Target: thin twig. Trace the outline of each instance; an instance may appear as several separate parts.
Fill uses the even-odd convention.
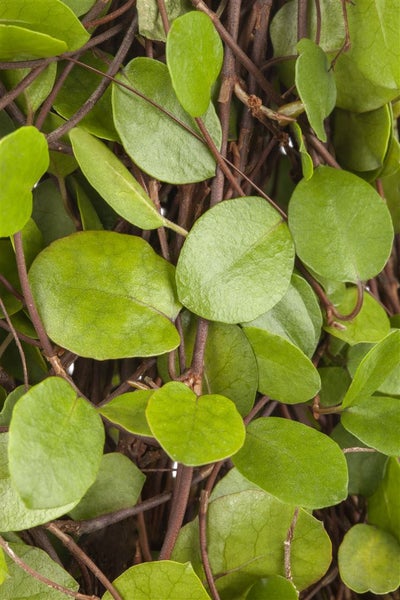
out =
[[[207,519],[208,501],[209,495],[208,491],[205,489],[201,491],[199,513],[199,537],[201,558],[207,581],[213,600],[220,600],[220,597],[213,576],[207,550]]]
[[[20,340],[16,331],[9,316],[6,308],[2,299],[0,297],[0,307],[4,315],[13,337],[17,347],[20,357],[22,365],[24,384],[25,391],[28,391],[29,387],[29,381],[28,372],[25,354],[22,347]]]

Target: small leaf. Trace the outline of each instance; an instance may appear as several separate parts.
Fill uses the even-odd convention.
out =
[[[281,300],[270,310],[252,321],[242,325],[258,328],[283,337],[297,346],[309,357],[313,355],[320,338],[322,322],[321,310],[317,299],[310,285],[299,275],[293,274],[288,290]]]
[[[363,303],[360,311],[351,321],[342,321],[339,319],[335,319],[336,322],[342,324],[343,329],[332,326],[325,325],[324,330],[352,346],[364,342],[377,342],[389,334],[390,328],[390,323],[385,310],[369,293],[364,292],[363,299]],[[357,290],[354,286],[346,289],[339,302],[335,304],[336,309],[343,315],[349,314],[354,309],[357,299]]]
[[[376,449],[384,454],[395,456],[400,454],[400,399],[381,396],[373,396],[369,397],[358,397],[349,407],[345,409],[341,416],[341,422],[344,427],[369,446]]]
[[[324,166],[315,170],[312,178],[308,181],[302,180],[296,187],[289,204],[289,227],[294,239],[296,250],[301,260],[320,276],[336,281],[351,282],[355,283],[360,280],[366,280],[373,277],[382,270],[390,254],[393,238],[393,231],[389,212],[378,193],[368,184],[354,175],[344,171]]]
[[[206,14],[201,12],[191,11],[173,21],[167,37],[166,50],[167,65],[171,78],[172,84],[179,101],[185,110],[193,117],[199,117],[207,111],[211,97],[211,89],[221,69],[223,58],[223,48],[221,39],[211,20]]]
[[[387,462],[385,474],[374,494],[368,500],[368,522],[394,535],[400,544],[400,497],[399,493],[400,485],[400,465],[397,457],[392,457]]]
[[[397,589],[400,584],[400,545],[392,535],[378,528],[364,524],[357,524],[347,532],[339,549],[338,558],[340,575],[344,583],[351,589],[358,593],[365,593],[369,591],[375,594],[385,594]]]
[[[16,102],[24,111],[28,115],[32,115],[40,106],[47,97],[51,91],[55,81],[57,68],[55,63],[51,63],[37,76],[31,84],[27,86],[21,94],[17,97]],[[18,69],[6,70],[2,72],[2,79],[8,89],[13,89],[32,71],[28,68]]]
[[[205,395],[198,397],[185,384],[178,382],[170,382],[154,392],[149,401],[146,412],[147,419],[154,436],[172,459],[190,466],[197,466],[221,460],[233,455],[243,445],[245,434],[243,422],[232,401],[220,395]]]
[[[325,142],[327,138],[324,127],[324,120],[332,111],[335,105],[336,99],[336,86],[333,71],[329,69],[329,61],[323,49],[310,39],[302,38],[297,45],[299,56],[296,62],[296,75],[295,79],[296,85],[300,98],[303,103],[311,126],[319,138]]]
[[[259,376],[258,388],[260,392],[282,402],[293,404],[308,401],[316,395],[320,388],[320,378],[316,369],[308,357],[296,346],[281,336],[253,327],[244,327],[244,331],[251,344],[257,360]]]
[[[243,475],[267,491],[283,501],[309,508],[317,508],[336,504],[347,497],[347,468],[345,459],[338,445],[326,436],[313,429],[298,422],[275,417],[256,419],[248,425],[245,445],[232,459],[235,465]]]
[[[182,303],[193,312],[207,319],[229,323],[235,323],[252,320],[271,308],[280,300],[287,291],[293,268],[294,251],[289,232],[279,213],[269,206],[265,200],[257,197],[242,197],[219,203],[197,220],[185,241],[178,261],[176,274],[178,295]]]
[[[333,367],[324,367],[317,369],[321,379],[321,388],[319,394],[320,402],[322,406],[333,406],[341,403],[351,382],[350,376],[345,368],[332,366]]]
[[[14,408],[9,431],[9,467],[13,484],[28,508],[54,508],[79,500],[93,483],[100,465],[104,440],[104,430],[99,416],[91,405],[84,399],[76,396],[74,389],[63,379],[56,377],[50,377],[41,383],[33,387],[19,400]]]
[[[101,415],[108,419],[109,421],[122,427],[127,431],[134,434],[152,437],[152,433],[147,422],[145,411],[149,400],[154,390],[139,390],[137,391],[123,394],[113,399],[103,406],[97,409]]]
[[[170,319],[174,319],[181,308],[175,298],[174,279],[174,267],[156,254],[147,242],[140,238],[107,231],[88,231],[77,233],[57,241],[40,253],[33,263],[29,275],[33,293],[49,336],[57,343],[80,355],[100,359],[155,355],[169,351],[179,345],[179,336]]]
[[[46,179],[35,188],[33,192],[33,206],[32,217],[42,234],[45,247],[57,239],[66,236],[76,231],[76,227],[71,217],[67,212],[58,187],[52,179]]]
[[[359,399],[371,396],[381,385],[398,365],[400,358],[400,330],[394,330],[387,336],[370,350],[360,363],[356,371],[351,385],[349,388],[343,401],[343,407],[345,408],[357,403]]]
[[[93,518],[103,514],[110,513],[125,508],[135,506],[144,483],[145,477],[132,461],[125,456],[117,452],[113,453],[105,454],[102,459],[96,480],[73,510],[69,511],[71,518],[75,520],[84,520]]]
[[[309,180],[312,177],[314,170],[312,158],[308,152],[304,142],[302,131],[300,127],[297,122],[291,123],[291,128],[297,143],[300,153],[302,168],[303,176],[305,180]]]
[[[32,188],[47,169],[49,164],[49,157],[46,139],[35,127],[25,126],[0,139],[0,160],[3,172],[7,173],[7,177],[3,178],[0,194],[0,209],[2,217],[0,224],[0,237],[7,237],[21,230],[30,218],[32,211]]]
[[[375,391],[378,392],[382,395],[391,396],[400,396],[400,362],[399,362]],[[350,348],[347,353],[347,369],[352,377],[354,377],[356,371],[361,362],[368,352],[373,348],[374,344],[359,344]]]
[[[108,147],[83,129],[75,128],[69,134],[77,161],[88,181],[117,213],[129,222],[143,229],[154,229],[163,225],[164,219],[157,211],[151,199],[129,171]]]
[[[194,120],[181,107],[173,89],[167,66],[158,61],[148,58],[140,57],[134,59],[124,68],[123,75],[117,78],[124,84],[132,87],[159,106],[154,106],[150,102],[117,84],[113,84],[112,100],[115,126],[127,153],[141,169],[156,179],[176,184],[182,184],[202,181],[215,175],[215,160],[208,148],[203,142]],[[219,149],[221,142],[221,125],[211,102],[203,121],[215,144]],[[178,124],[170,115],[179,120]],[[160,107],[168,112],[163,112]]]
[[[139,23],[139,33],[143,36],[151,40],[166,41],[166,35],[156,0],[137,0],[136,5]],[[193,9],[190,0],[164,0],[165,9],[168,16],[169,23],[181,15]]]
[[[39,600],[62,600],[65,595],[42,582],[28,573],[20,567],[9,557],[5,554],[10,576],[4,583],[1,588],[0,595],[3,600],[20,600],[24,599]],[[17,556],[21,558],[23,562],[43,576],[70,590],[73,593],[78,591],[79,585],[71,575],[58,564],[52,560],[46,552],[38,548],[19,543],[10,543],[9,546]]]
[[[14,250],[10,240],[6,239],[0,239],[0,272],[7,281],[12,285],[14,289],[20,291],[20,285]],[[0,295],[6,308],[8,315],[12,315],[18,312],[22,307],[22,302],[14,296],[15,295],[0,282]],[[0,308],[0,317],[4,319],[4,314]]]
[[[254,585],[251,588],[246,596],[246,600],[282,600],[283,598],[286,600],[295,600],[299,597],[295,587],[289,580],[282,576],[276,575],[272,575],[266,579],[262,579]]]
[[[158,561],[144,563],[131,567],[119,576],[113,583],[118,592],[123,596],[124,600],[146,600],[159,598],[165,600],[209,600],[209,597],[200,580],[194,571],[190,563],[181,564],[173,561]],[[102,600],[112,600],[111,594],[107,592],[103,595]]]
[[[76,16],[80,16],[86,13],[92,7],[96,0],[62,0],[65,5],[66,5],[74,12]]]
[[[74,185],[76,196],[76,200],[82,225],[82,228],[84,231],[89,230],[104,230],[103,226],[88,196],[83,188],[82,188],[77,181],[74,181]]]

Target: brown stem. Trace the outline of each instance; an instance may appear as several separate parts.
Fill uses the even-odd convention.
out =
[[[167,35],[169,31],[170,27],[169,19],[166,7],[165,2],[164,0],[157,0],[157,4],[161,19],[166,36]]]
[[[298,14],[297,15],[297,40],[299,41],[303,38],[307,38],[307,8],[308,0],[298,0],[297,5]]]
[[[214,579],[207,550],[207,517],[208,503],[209,493],[205,488],[201,493],[200,499],[199,516],[199,538],[201,558],[207,581],[213,600],[220,600],[220,598]]]
[[[25,354],[22,347],[20,340],[16,331],[9,316],[3,301],[0,297],[0,307],[4,315],[11,332],[16,344],[21,360],[23,372],[24,386],[26,392],[29,388],[29,381],[28,372]]]

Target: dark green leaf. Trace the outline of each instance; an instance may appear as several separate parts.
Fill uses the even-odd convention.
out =
[[[393,457],[388,460],[385,474],[374,494],[368,500],[368,522],[381,528],[395,536],[400,544],[400,497],[399,493],[400,485],[400,465],[397,457]]]
[[[321,381],[321,388],[319,394],[321,406],[332,406],[340,404],[351,382],[351,379],[346,369],[339,367],[331,366],[333,367],[323,367],[318,369]]]
[[[21,95],[16,99],[16,103],[22,108],[27,115],[32,115],[41,105],[51,91],[56,77],[56,63],[51,63],[38,75],[30,85],[26,87]],[[3,71],[2,78],[8,89],[15,88],[20,82],[31,71],[28,67],[23,69],[16,69]]]
[[[345,459],[338,445],[326,436],[313,429],[298,422],[275,417],[256,419],[248,425],[245,445],[233,458],[234,464],[243,475],[273,495],[286,502],[310,508],[315,508],[337,504],[347,496],[347,468]]]
[[[63,237],[75,232],[76,228],[71,216],[67,211],[59,190],[53,180],[47,179],[38,185],[33,192],[33,206],[32,217],[40,230],[44,241],[44,245],[48,245],[53,241],[61,237]]]

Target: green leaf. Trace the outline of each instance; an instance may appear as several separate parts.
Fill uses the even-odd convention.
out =
[[[223,47],[221,39],[211,20],[206,14],[201,12],[192,11],[174,20],[168,33],[166,45],[166,56],[168,69],[171,77],[172,84],[179,101],[185,110],[193,117],[199,117],[207,111],[211,97],[211,88],[217,78],[221,68],[223,59]]]
[[[2,549],[0,549],[0,586],[1,586],[9,575],[4,553]]]
[[[9,434],[0,434],[0,494],[1,500],[0,523],[0,530],[4,532],[25,530],[43,524],[63,516],[77,504],[78,500],[65,505],[53,508],[41,509],[31,509],[27,508],[21,499],[11,481],[8,464],[8,455],[7,451]]]
[[[309,358],[313,355],[320,338],[322,322],[321,310],[317,299],[310,285],[299,275],[293,274],[288,290],[281,300],[271,309],[254,320],[242,325],[250,327],[255,327],[281,336],[299,347]]]
[[[74,65],[73,69],[69,74],[58,93],[53,105],[54,109],[65,119],[71,118],[82,106],[101,83],[101,75],[81,65]],[[99,137],[114,141],[119,140],[113,121],[111,101],[111,87],[108,87],[102,96],[93,106],[90,111],[79,123],[79,127]],[[103,59],[98,58],[93,52],[88,52],[79,58],[80,62],[102,72],[106,72],[113,57],[107,54],[103,55]],[[61,63],[64,68],[65,64]]]
[[[141,35],[151,40],[166,41],[166,35],[156,0],[137,0],[136,4],[139,20],[139,31]],[[169,23],[181,15],[194,9],[189,0],[164,0],[164,3],[169,21]]]
[[[339,367],[332,366],[330,367],[323,367],[318,369],[321,381],[321,388],[319,394],[320,402],[322,406],[333,406],[341,403],[351,382],[351,379],[346,369]]]
[[[336,99],[336,88],[334,75],[332,70],[329,70],[329,61],[323,49],[310,39],[302,38],[297,45],[299,56],[296,62],[296,69],[295,82],[301,100],[304,105],[307,116],[311,125],[319,139],[325,142],[327,139],[324,127],[324,120],[332,111],[335,105]]]
[[[77,233],[57,241],[40,253],[33,263],[29,275],[33,293],[40,313],[49,336],[58,344],[80,355],[100,359],[145,356],[164,353],[178,346],[179,336],[170,319],[175,318],[180,307],[175,297],[174,280],[174,267],[156,254],[147,242],[140,238],[106,231],[87,231]]]
[[[338,558],[340,575],[344,583],[351,589],[358,593],[364,593],[370,591],[375,594],[385,594],[397,589],[400,583],[400,545],[393,536],[382,530],[366,524],[357,524],[347,532],[339,549]]]
[[[336,109],[333,122],[333,141],[337,159],[343,168],[354,171],[364,172],[382,167],[388,149],[392,131],[392,118],[389,104],[372,111],[359,113]]]
[[[91,405],[85,400],[79,397],[69,383],[59,377],[50,377],[33,387],[19,400],[14,408],[9,431],[9,465],[12,482],[24,502],[28,508],[54,508],[79,500],[93,483],[100,465],[104,440],[104,430],[99,416]]]
[[[70,8],[74,12],[76,16],[80,16],[88,12],[91,7],[92,7],[96,0],[62,0],[62,2]]]
[[[400,204],[398,200],[400,193],[400,170],[391,175],[383,177],[382,182],[384,192],[387,205],[391,215],[394,229],[396,233],[400,233]]]
[[[30,85],[26,87],[22,93],[17,97],[16,102],[24,111],[28,115],[32,115],[40,106],[52,90],[55,80],[57,67],[55,63],[51,63],[38,75]],[[26,68],[22,69],[17,69],[7,70],[2,72],[2,79],[8,89],[15,88],[22,79],[30,73],[31,69]]]
[[[73,12],[62,2],[58,0],[37,0],[33,3],[29,0],[2,0],[0,7],[0,29],[1,33],[0,52],[0,60],[23,60],[46,57],[60,54],[68,50],[76,50],[86,43],[90,36]]]
[[[127,153],[140,168],[156,179],[176,184],[190,183],[205,180],[215,175],[215,159],[207,147],[199,137],[199,131],[193,119],[181,107],[173,89],[167,66],[150,58],[139,57],[131,61],[124,69],[124,74],[118,78],[124,85],[128,84],[159,106],[153,106],[150,102],[114,83],[112,97],[115,126]],[[218,149],[221,143],[221,126],[211,102],[203,121]],[[180,123],[176,122],[170,115],[174,116]],[[161,107],[169,113],[162,112]]]
[[[398,42],[399,16],[397,0],[376,0],[372,3],[368,0],[357,0],[356,4],[347,7],[348,22],[351,46],[348,51],[341,54],[335,66],[335,76],[337,88],[337,105],[342,108],[358,112],[363,112],[375,109],[392,100],[398,96],[400,91],[400,46]]]
[[[8,427],[11,421],[12,412],[14,407],[16,403],[22,395],[26,392],[25,387],[22,385],[17,387],[8,394],[5,399],[2,405],[2,409],[0,413],[0,425],[6,426]],[[1,439],[6,439],[5,437]]]
[[[143,229],[154,229],[163,225],[177,227],[162,216],[155,207],[151,199],[130,172],[108,147],[85,131],[79,128],[75,128],[69,133],[75,156],[85,176],[89,182],[115,211],[127,221]]]
[[[277,499],[261,490],[247,490],[218,497],[209,503],[207,515],[207,551],[221,600],[233,600],[242,599],[251,585],[256,583],[259,579],[275,575],[285,575],[283,546],[293,519],[295,507],[281,502]],[[294,584],[298,590],[305,589],[324,574],[328,568],[331,560],[331,543],[322,523],[304,510],[300,508],[291,546],[291,566]],[[199,552],[198,518],[182,528],[173,552],[173,559],[182,561],[190,560],[199,576],[204,577]]]
[[[296,346],[281,336],[253,327],[245,326],[244,331],[251,344],[257,360],[259,377],[258,389],[262,393],[282,402],[293,404],[304,402],[314,397],[320,389],[320,378],[316,369],[309,358]]]
[[[369,446],[385,454],[394,456],[400,454],[400,399],[381,396],[372,396],[370,397],[358,397],[349,407],[345,409],[341,416],[341,422],[344,427]]]
[[[152,433],[147,422],[145,411],[149,400],[154,390],[137,390],[139,391],[126,393],[116,397],[106,404],[97,409],[99,413],[111,422],[122,427],[127,431],[134,434],[152,437]]]
[[[312,158],[308,152],[304,142],[302,131],[298,123],[295,122],[291,124],[291,128],[299,149],[302,167],[303,176],[305,180],[309,180],[312,176],[314,170]]]
[[[10,240],[6,239],[0,239],[0,272],[13,287],[16,290],[20,292],[20,285],[14,251]],[[22,302],[18,299],[0,282],[0,295],[6,308],[8,315],[12,315],[18,312],[22,307]],[[0,317],[5,318],[2,311],[0,308]]]
[[[82,225],[82,228],[84,231],[89,230],[104,230],[103,226],[88,196],[83,188],[82,188],[77,181],[74,181],[74,185],[76,196],[76,200]]]
[[[250,590],[246,596],[246,600],[282,600],[283,598],[286,600],[295,600],[298,598],[298,594],[293,584],[287,578],[277,575],[272,575],[266,579],[262,579],[252,586]]]
[[[32,126],[25,126],[0,139],[0,160],[3,172],[8,174],[3,180],[0,193],[0,210],[2,217],[0,225],[0,237],[6,237],[12,235],[22,229],[30,217],[32,210],[32,189],[34,185],[47,169],[49,164],[49,159],[47,143],[44,135]]]
[[[394,368],[376,390],[376,391],[383,395],[390,396],[400,396],[400,363],[394,367]],[[353,378],[359,365],[368,352],[373,346],[373,344],[360,344],[349,349],[347,355],[347,369]]]
[[[174,460],[190,466],[197,466],[221,460],[233,455],[243,444],[245,436],[245,429],[241,418],[232,401],[220,395],[203,395],[199,397],[184,384],[179,382],[170,382],[154,392],[149,400],[146,412],[146,416],[152,433],[170,457]]]
[[[346,461],[338,445],[326,436],[313,429],[298,422],[275,417],[256,419],[248,425],[245,445],[232,459],[235,465],[243,475],[273,495],[286,502],[310,508],[317,508],[337,504],[347,497],[347,470]]]
[[[258,372],[256,360],[252,348],[243,331],[239,326],[214,322],[210,322],[209,325],[204,358],[203,391],[209,394],[215,394],[225,396],[234,402],[240,414],[244,416],[248,414],[254,404],[258,383]],[[198,320],[195,316],[187,311],[183,311],[180,316],[184,335],[184,343],[186,358],[186,366],[191,364]],[[159,372],[164,382],[171,380],[168,370],[168,358],[165,354],[158,358]],[[180,374],[178,357],[176,355],[176,372]]]
[[[181,564],[173,561],[158,561],[145,563],[131,567],[114,580],[113,584],[125,600],[146,600],[159,598],[165,600],[205,600],[209,600],[209,597],[190,563]],[[103,595],[102,600],[112,600],[111,594],[107,592]]]
[[[364,292],[363,299],[363,304],[359,313],[351,321],[342,321],[339,319],[335,319],[336,322],[342,324],[341,328],[325,325],[324,330],[352,346],[364,342],[377,342],[389,334],[390,328],[390,323],[385,310],[369,293]],[[357,300],[357,290],[354,286],[346,289],[339,303],[334,304],[338,311],[343,315],[349,314],[354,308]]]
[[[278,212],[271,208],[265,200],[257,197],[242,197],[219,203],[197,220],[185,241],[178,261],[176,274],[178,295],[182,303],[193,312],[207,319],[229,323],[235,323],[252,320],[271,308],[283,297],[288,288],[293,268],[294,250],[288,229]]]
[[[400,497],[399,493],[400,485],[400,465],[397,458],[393,457],[387,461],[385,474],[374,494],[368,500],[368,522],[394,535],[400,544]]]
[[[381,385],[398,365],[400,358],[400,330],[394,330],[387,336],[370,350],[359,365],[356,371],[351,385],[343,401],[343,408],[348,407],[357,403],[359,399],[371,396]]]
[[[116,451],[115,453],[105,454],[102,459],[97,477],[94,483],[87,491],[79,503],[73,510],[69,511],[71,518],[75,520],[84,520],[93,518],[103,514],[110,513],[121,509],[130,507],[135,505],[137,501],[146,478],[130,459]]]
[[[323,166],[315,170],[312,178],[308,181],[302,180],[296,187],[289,204],[289,227],[294,239],[297,253],[302,261],[320,276],[337,281],[351,282],[355,283],[359,280],[366,280],[373,277],[382,270],[391,252],[393,233],[390,215],[379,194],[368,184],[356,176],[345,171]]]
[[[48,586],[29,574],[16,564],[11,558],[6,555],[6,559],[10,576],[4,583],[1,588],[0,593],[1,598],[5,600],[22,600],[26,599],[33,600],[65,600],[66,596],[59,591]],[[71,575],[58,564],[52,560],[46,552],[38,548],[19,543],[10,543],[9,545],[16,555],[22,559],[29,567],[38,572],[43,576],[74,592],[78,591],[79,585]]]
[[[53,241],[57,239],[68,235],[76,231],[76,227],[70,215],[67,211],[58,187],[52,179],[47,179],[38,185],[33,192],[33,206],[32,217],[41,232],[45,247]]]
[[[378,452],[347,452],[345,456],[348,468],[349,478],[348,491],[349,495],[357,495],[370,496],[377,488],[383,476],[388,457]],[[362,448],[367,447],[363,442],[349,432],[339,423],[334,429],[331,435],[332,439],[338,443],[341,448]]]

